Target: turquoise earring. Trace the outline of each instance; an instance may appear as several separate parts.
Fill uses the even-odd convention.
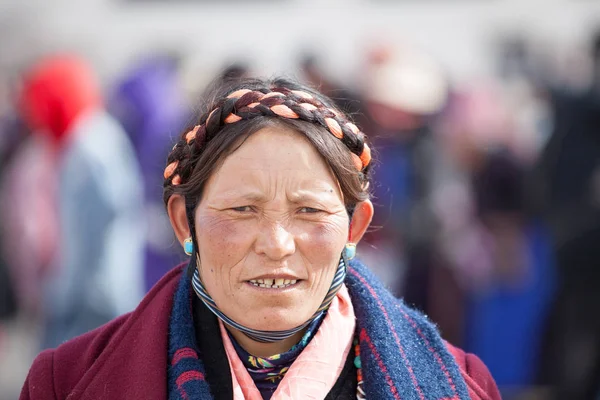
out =
[[[348,260],[352,260],[356,255],[356,244],[352,243],[347,243],[345,246],[345,253],[346,257]]]
[[[192,239],[191,237],[184,240],[184,252],[189,256],[191,256],[193,253],[194,248]]]

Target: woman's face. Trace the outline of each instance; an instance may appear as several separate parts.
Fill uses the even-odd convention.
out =
[[[221,167],[215,171],[205,186],[203,195],[195,214],[196,232],[200,258],[200,273],[207,290],[218,306],[228,317],[250,328],[264,330],[283,330],[293,328],[307,321],[320,305],[330,286],[348,235],[349,220],[338,183],[323,158],[303,135],[284,127],[267,127],[250,136],[240,147],[227,157]]]

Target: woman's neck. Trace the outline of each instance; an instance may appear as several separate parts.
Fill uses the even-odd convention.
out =
[[[269,357],[277,354],[281,354],[288,351],[301,340],[306,330],[305,328],[301,331],[286,339],[271,343],[261,343],[253,340],[240,331],[225,324],[226,329],[228,330],[240,346],[251,355],[261,357]]]

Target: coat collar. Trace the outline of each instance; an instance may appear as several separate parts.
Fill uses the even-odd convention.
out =
[[[391,295],[363,265],[353,260],[349,267],[346,284],[350,293],[358,322],[366,392],[377,398],[397,398],[402,392],[404,398],[442,398],[465,399],[469,398],[466,384],[453,357],[448,351],[434,326],[418,313],[409,309]],[[67,399],[73,400],[131,398],[167,399],[168,336],[173,299],[184,266],[180,265],[167,273],[146,296],[137,308],[118,325],[107,325],[95,336],[89,349],[102,349],[99,354],[80,355],[95,360],[77,384]]]
[[[97,336],[90,349],[104,348],[70,394],[67,400],[86,399],[149,398],[163,400],[167,400],[167,365],[168,329],[174,294],[184,266],[180,265],[167,273],[150,291],[135,310],[125,318],[124,323],[114,330]],[[94,356],[87,354],[81,356]],[[101,342],[107,340],[106,344]]]
[[[368,398],[387,399],[426,399],[449,400],[470,399],[468,389],[454,357],[450,353],[436,328],[426,317],[404,305],[402,301],[394,297],[379,281],[368,268],[355,259],[350,264],[345,282],[349,291],[357,320],[365,392]]]

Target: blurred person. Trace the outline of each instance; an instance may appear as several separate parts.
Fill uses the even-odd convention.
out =
[[[25,140],[24,129],[21,129],[20,121],[1,108],[0,109],[0,227],[0,361],[4,355],[4,325],[13,320],[18,313],[19,309],[17,294],[15,275],[16,268],[11,269],[10,259],[11,253],[6,243],[8,237],[16,232],[10,230],[10,216],[5,212],[7,200],[4,195],[7,191],[7,183],[14,157],[18,153]],[[21,292],[21,299],[26,298]]]
[[[6,181],[11,181],[12,169],[11,165],[15,163],[15,158],[19,158],[28,137],[20,119],[15,114],[11,100],[11,94],[13,86],[8,78],[6,71],[2,70],[0,74],[0,322],[12,319],[17,313],[19,307],[17,297],[18,296],[23,300],[28,297],[23,293],[17,294],[15,274],[20,273],[16,267],[11,270],[11,257],[13,253],[8,250],[12,247],[7,244],[13,234],[18,235],[18,231],[14,231],[10,228],[20,229],[21,224],[14,224],[9,227],[12,216],[7,210],[7,204],[10,200],[8,195],[3,194],[12,191],[6,186],[11,186]]]
[[[53,266],[53,260],[56,255],[58,230],[56,202],[57,164],[53,148],[45,138],[31,135],[21,121],[17,119],[6,123],[3,130],[4,134],[20,139],[13,139],[13,144],[7,147],[2,167],[3,173],[0,189],[0,218],[3,222],[0,233],[3,258],[6,263],[8,278],[6,282],[11,282],[18,311],[34,319],[39,318],[43,300],[43,283],[47,278]]]
[[[536,160],[550,135],[551,125],[551,113],[544,87],[551,78],[551,70],[553,63],[548,60],[547,49],[542,50],[539,44],[520,36],[506,38],[501,44],[497,53],[497,73],[500,80],[495,84],[499,86],[495,91],[497,96],[502,97],[504,110],[514,121],[512,131],[503,133],[512,142],[509,146],[509,150],[529,165]]]
[[[47,139],[53,147],[57,164],[56,201],[58,220],[54,230],[58,244],[58,252],[52,274],[47,279],[43,293],[44,331],[43,347],[53,347],[70,338],[88,331],[123,313],[133,309],[143,294],[143,226],[141,178],[132,147],[124,131],[104,110],[100,91],[93,72],[86,62],[73,55],[56,55],[41,59],[24,76],[20,107],[24,118],[34,133]],[[26,178],[27,168],[19,172]]]
[[[432,124],[433,118],[445,105],[448,90],[445,76],[436,63],[424,55],[406,49],[399,51],[377,47],[370,53],[363,84],[365,102],[364,109],[366,129],[372,136],[382,167],[375,170],[374,195],[379,212],[373,224],[382,230],[373,232],[368,238],[378,250],[375,254],[384,253],[390,254],[386,265],[381,267],[395,293],[400,294],[411,304],[431,315],[443,328],[445,338],[456,341],[461,336],[452,332],[454,313],[450,311],[452,299],[457,297],[450,278],[443,278],[446,283],[434,296],[444,298],[445,310],[437,314],[431,286],[437,274],[445,274],[446,270],[435,243],[437,222],[431,206],[434,171],[437,167],[438,147]]]
[[[0,131],[3,141],[0,159],[0,257],[4,271],[0,279],[0,323],[0,398],[17,398],[20,389],[19,385],[40,348],[40,328],[44,300],[43,293],[44,285],[53,269],[53,261],[57,248],[57,221],[55,195],[57,179],[57,167],[52,149],[47,140],[31,134],[14,112],[10,112],[2,121]]]
[[[461,286],[469,291],[480,286],[484,287],[488,285],[493,267],[482,251],[486,246],[483,240],[482,226],[477,208],[478,203],[473,180],[485,169],[492,154],[505,152],[521,164],[524,160],[514,155],[522,153],[518,148],[520,142],[514,139],[518,134],[511,114],[496,83],[485,81],[477,81],[466,87],[458,87],[453,89],[446,108],[436,123],[436,130],[441,148],[437,155],[439,165],[433,177],[433,209],[440,223],[438,237],[443,253],[452,265]]]
[[[541,382],[556,387],[556,398],[583,399],[593,398],[600,388],[600,319],[593,316],[600,314],[600,245],[600,34],[595,37],[591,52],[594,63],[594,79],[592,84],[585,92],[574,92],[568,88],[549,88],[553,115],[553,132],[540,158],[532,182],[536,189],[538,208],[547,221],[552,231],[553,248],[557,262],[558,286],[546,337],[547,350],[540,362],[540,372]]]
[[[344,85],[340,82],[335,82],[327,76],[319,64],[319,60],[315,55],[309,54],[305,54],[300,61],[300,67],[303,77],[310,86],[317,88],[321,92],[332,99],[341,110],[358,119],[361,118],[360,114],[363,110],[359,93],[355,92],[355,88],[351,88]]]
[[[479,359],[445,342],[424,316],[395,299],[356,257],[356,246],[371,223],[373,208],[369,198],[370,149],[363,134],[331,100],[313,90],[286,80],[246,80],[227,85],[221,81],[206,98],[210,100],[195,126],[183,133],[168,157],[164,175],[164,200],[174,232],[191,261],[167,273],[134,311],[94,331],[38,355],[22,390],[21,399],[79,398],[228,399],[287,399],[291,398],[352,399],[500,399],[494,380]]]
[[[167,268],[181,260],[179,249],[174,246],[175,238],[160,200],[162,182],[159,173],[163,168],[162,163],[158,161],[167,157],[174,132],[178,132],[184,125],[188,117],[183,93],[179,87],[177,61],[174,57],[157,55],[150,57],[134,66],[118,84],[109,104],[110,111],[120,122],[131,139],[143,177],[144,201],[144,217],[147,224],[145,256],[145,289],[148,290],[167,272]]]
[[[524,177],[530,168],[531,142],[520,137],[523,130],[531,129],[513,112],[505,90],[501,90],[498,81],[473,81],[466,87],[458,87],[452,92],[448,106],[438,121],[437,132],[442,148],[438,155],[439,166],[434,177],[434,211],[439,220],[440,228],[437,236],[442,254],[458,285],[459,302],[454,309],[457,334],[461,335],[465,347],[481,355],[507,396],[512,395],[535,383],[537,361],[542,352],[541,343],[543,328],[553,294],[554,274],[548,229],[539,219],[531,216],[526,205]],[[446,283],[437,279],[434,288],[441,287]]]
[[[548,232],[542,223],[529,215],[526,208],[525,185],[526,166],[506,149],[496,149],[487,152],[481,168],[473,175],[473,188],[480,245],[477,261],[489,265],[489,270],[468,288],[466,297],[467,305],[465,314],[466,336],[465,347],[481,356],[492,372],[503,393],[514,395],[535,384],[538,361],[543,351],[541,338],[553,295],[554,281],[554,264]]]
[[[439,254],[438,260],[440,264],[431,280],[430,298],[434,318],[439,319],[445,332],[457,343],[466,343],[467,302],[469,294],[473,289],[489,285],[491,273],[493,267],[486,251],[488,247],[488,237],[477,215],[477,206],[473,188],[473,177],[484,163],[486,149],[499,143],[504,124],[502,116],[503,109],[496,98],[480,88],[476,90],[466,90],[454,87],[449,94],[448,103],[433,125],[438,148],[435,152],[435,163],[430,175],[431,208],[437,227],[432,239]]]

